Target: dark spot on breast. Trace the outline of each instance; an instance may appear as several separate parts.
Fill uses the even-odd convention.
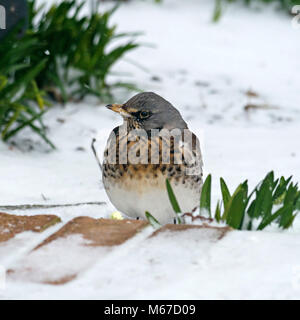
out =
[[[169,177],[173,177],[175,174],[175,172],[173,171],[171,172],[169,172],[168,175]]]

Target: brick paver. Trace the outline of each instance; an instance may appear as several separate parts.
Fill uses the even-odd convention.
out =
[[[40,247],[53,241],[59,238],[65,237],[69,235],[76,234],[80,234],[86,239],[92,242],[88,245],[95,246],[112,246],[121,244],[133,236],[142,229],[149,224],[145,221],[139,220],[123,220],[101,219],[96,219],[88,217],[77,217],[72,220],[59,230],[48,238],[42,243],[37,247]]]
[[[15,215],[4,213],[0,213],[0,242],[6,241],[14,237],[15,235],[25,231],[41,232],[54,225],[62,221],[58,216],[52,215],[43,215],[25,216]]]
[[[18,264],[9,269],[8,276],[18,281],[30,281],[58,285],[64,284],[77,278],[82,272],[87,270],[111,253],[112,250],[123,250],[119,246],[128,240],[134,237],[142,230],[149,225],[147,221],[139,220],[126,220],[98,219],[87,217],[76,217],[64,225],[57,231],[52,234],[18,260]],[[26,231],[40,232],[61,221],[59,217],[52,215],[20,216],[0,213],[0,242],[4,242],[12,238],[17,234]],[[177,239],[176,233],[184,234],[190,230],[194,230],[191,239],[204,239],[215,242],[221,240],[231,228],[227,227],[215,227],[208,225],[188,225],[184,224],[178,225],[170,224],[153,231],[149,238],[158,238],[162,237],[162,247],[166,240],[166,235],[170,234],[172,238]],[[132,254],[132,250],[125,254],[129,258]],[[147,241],[147,233],[141,241]],[[151,240],[147,245],[151,246]],[[139,241],[135,245],[139,247]],[[180,249],[177,244],[176,248]]]
[[[233,229],[229,227],[215,227],[207,225],[193,225],[181,224],[177,225],[173,224],[168,224],[155,231],[150,237],[154,237],[166,232],[180,232],[193,229],[199,230],[199,231],[208,229],[214,231],[215,240],[221,240],[226,234],[228,232]]]

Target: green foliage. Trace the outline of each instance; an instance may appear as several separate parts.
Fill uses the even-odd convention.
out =
[[[297,185],[291,182],[291,177],[287,179],[281,177],[280,179],[274,180],[274,173],[273,171],[268,174],[260,184],[248,195],[248,185],[247,181],[240,185],[236,190],[228,203],[227,196],[223,197],[223,203],[225,210],[220,220],[225,222],[232,227],[238,229],[244,229],[253,230],[253,220],[258,219],[261,221],[256,230],[262,230],[273,222],[277,223],[279,227],[285,229],[291,226],[296,215],[300,208],[298,205],[300,198],[300,192]],[[224,186],[225,182],[221,180],[221,190]],[[244,220],[248,220],[245,225]]]
[[[213,15],[213,19],[212,17],[213,22],[215,22],[219,21],[222,14],[222,0],[215,0],[215,5]]]
[[[46,110],[45,107],[49,104],[44,99],[45,93],[37,87],[35,79],[44,67],[47,59],[43,59],[33,64],[28,58],[33,51],[40,46],[34,39],[26,39],[12,43],[11,39],[15,37],[16,29],[1,41],[0,52],[0,128],[1,138],[6,141],[13,136],[26,127],[30,128],[39,135],[53,148],[55,147],[46,136],[45,127],[41,119]]]
[[[73,0],[64,1],[57,5],[53,5],[36,23],[32,22],[36,19],[36,15],[44,8],[42,7],[36,8],[35,0],[30,0],[31,24],[32,28],[28,33],[28,37],[34,37],[41,45],[40,50],[36,51],[33,57],[36,61],[47,57],[47,62],[46,66],[38,76],[37,81],[39,87],[46,88],[50,93],[58,89],[58,93],[53,96],[58,100],[65,101],[71,98],[75,100],[81,99],[88,94],[94,94],[104,101],[112,97],[111,93],[111,89],[116,86],[127,85],[120,83],[108,84],[107,78],[113,65],[128,52],[138,47],[134,40],[137,34],[121,33],[117,33],[116,29],[116,25],[110,26],[110,18],[117,8],[117,6],[103,13],[99,13],[99,4],[91,11],[90,15],[83,15],[81,14],[84,3]],[[118,39],[128,39],[122,44],[112,47],[112,43]]]
[[[241,229],[243,224],[245,208],[247,203],[247,198],[248,188],[247,181],[242,184],[241,183],[233,194],[228,203],[227,207],[224,211],[223,216],[221,213],[221,221],[225,221],[227,225],[228,225],[236,229]]]
[[[160,223],[147,211],[146,210],[145,215],[149,223],[152,227],[157,228],[161,227]]]
[[[177,215],[177,219],[179,224],[181,224],[181,220],[179,216],[180,213],[181,215],[181,210],[179,206],[178,202],[172,188],[168,179],[166,179],[166,186],[168,194],[169,199],[171,203],[172,207],[174,211]]]
[[[211,175],[208,175],[208,176],[205,181],[202,188],[202,191],[200,199],[200,215],[204,215],[208,214],[210,218],[211,216]]]
[[[255,2],[259,2],[267,4],[272,3],[278,4],[279,8],[286,11],[286,12],[290,13],[293,6],[295,5],[299,5],[300,1],[298,0],[215,0],[215,6],[213,15],[212,20],[215,22],[219,21],[221,17],[224,10],[224,6],[226,3],[243,2],[244,4],[249,6],[250,4]]]
[[[281,228],[286,229],[292,226],[294,220],[297,214],[300,210],[300,191],[297,184],[291,183],[291,176],[286,180],[283,176],[279,179],[274,180],[274,172],[272,171],[265,177],[251,193],[248,192],[248,181],[241,183],[231,195],[226,183],[222,177],[220,183],[222,197],[222,201],[218,201],[215,211],[214,217],[217,222],[223,222],[235,229],[242,230],[254,230],[253,222],[256,218],[259,224],[256,230],[262,230],[272,223],[276,223]],[[201,196],[199,216],[203,216],[203,213],[211,212],[211,175],[209,175],[203,185]]]
[[[221,194],[222,192],[223,201],[225,210],[227,210],[231,196],[228,188],[223,178],[220,178]]]
[[[67,0],[54,5],[46,12],[42,6],[37,7],[36,0],[28,0],[29,14],[28,29],[23,37],[18,38],[18,26],[1,40],[0,51],[0,131],[1,137],[5,142],[24,128],[29,127],[43,138],[50,146],[54,148],[53,144],[47,139],[45,126],[42,121],[42,117],[50,104],[46,98],[61,102],[65,102],[69,100],[77,101],[89,94],[97,96],[100,100],[105,101],[112,97],[112,89],[116,87],[125,87],[131,90],[135,88],[133,84],[120,82],[108,83],[107,78],[111,71],[112,66],[128,52],[138,47],[135,41],[137,33],[117,33],[115,25],[110,25],[111,17],[117,7],[99,14],[98,6],[93,9],[90,14],[83,14],[82,9],[85,1]],[[123,40],[121,44],[112,45],[119,39]]]

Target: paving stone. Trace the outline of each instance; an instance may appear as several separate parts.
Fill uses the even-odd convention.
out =
[[[42,242],[19,262],[15,267],[10,270],[8,275],[11,279],[58,285],[62,285],[79,278],[82,273],[92,268],[96,264],[100,263],[101,268],[111,268],[110,262],[105,260],[106,256],[111,254],[112,250],[123,250],[117,247],[134,236],[149,224],[144,220],[126,220],[96,219],[88,217],[77,217],[69,222]],[[153,232],[148,239],[141,240],[143,244],[134,250],[124,254],[127,260],[134,259],[135,254],[140,254],[142,260],[144,249],[147,253],[146,257],[150,259],[150,267],[153,259],[163,263],[171,264],[187,250],[198,250],[202,255],[216,242],[223,238],[230,229],[229,227],[214,227],[207,225],[179,225],[169,224]],[[163,258],[166,254],[170,256],[166,263]],[[191,262],[187,262],[186,267],[189,267]],[[106,276],[110,273],[106,271]]]
[[[198,225],[178,224],[168,224],[152,233],[153,234],[149,237],[155,237],[163,233],[168,232],[180,232],[188,230],[199,229],[199,231],[203,231],[208,230],[213,231],[213,235],[215,239],[216,240],[220,240],[233,228],[227,227],[229,226],[223,227],[216,227],[205,224],[206,225]]]
[[[198,287],[202,285],[201,281],[197,282],[198,277],[203,278],[202,274],[209,275],[208,270],[213,266],[217,268],[219,260],[218,255],[226,246],[226,241],[230,238],[229,234],[238,232],[226,227],[214,227],[210,225],[172,225],[165,226],[155,231],[149,236],[148,230],[144,233],[145,237],[141,237],[130,250],[123,249],[109,259],[105,259],[90,269],[88,277],[85,278],[87,287],[94,286],[101,287],[102,295],[98,298],[105,299],[121,299],[125,297],[134,297],[155,299],[159,298],[164,299],[171,295],[181,299],[189,298],[193,297],[193,292],[195,292],[194,298],[197,298],[196,292]],[[111,292],[111,287],[118,288],[117,292]],[[214,282],[214,276],[210,274],[211,281]],[[215,282],[216,291],[219,285]],[[223,277],[227,275],[221,273]],[[236,262],[233,259],[232,264]]]
[[[0,242],[4,242],[12,238],[17,234],[21,233],[25,231],[41,232],[54,225],[61,222],[60,217],[53,215],[42,215],[26,216],[14,215],[0,212]]]
[[[138,232],[144,228],[148,223],[142,220],[123,220],[101,219],[96,219],[88,217],[77,217],[72,220],[59,230],[48,238],[36,248],[36,249],[53,241],[59,238],[74,234],[80,234],[87,240],[92,241],[88,244],[91,246],[112,246],[121,244],[133,236]]]
[[[131,238],[149,224],[146,221],[128,220],[96,219],[88,217],[77,217],[69,222],[59,230],[50,236],[39,245],[31,252],[10,271],[9,276],[14,279],[58,285],[64,284],[77,278],[79,274],[85,271],[102,259],[119,245]]]

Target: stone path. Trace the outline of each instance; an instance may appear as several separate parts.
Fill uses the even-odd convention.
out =
[[[146,221],[98,219],[87,217],[77,217],[64,224],[59,217],[54,215],[44,215],[22,216],[4,213],[0,213],[0,265],[4,264],[7,271],[6,277],[11,280],[60,285],[79,279],[82,274],[87,272],[102,259],[113,256],[117,251],[122,252],[121,256],[129,260],[133,253],[122,246],[129,241],[135,241],[142,248],[157,246],[157,243],[164,243],[166,236],[173,238],[178,232],[182,235],[192,231],[189,236],[197,240],[204,239],[210,242],[220,241],[230,229],[225,227],[221,228],[207,226],[189,225],[167,225],[157,230],[153,229]],[[174,250],[176,250],[176,237],[174,243]],[[15,259],[8,259],[10,255]],[[44,232],[48,234],[43,237]]]

